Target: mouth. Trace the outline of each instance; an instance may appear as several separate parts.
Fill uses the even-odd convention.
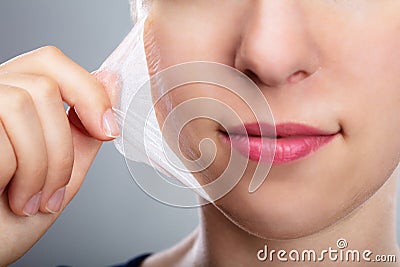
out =
[[[240,127],[234,127],[225,131],[223,130],[220,131],[222,140],[244,156],[253,161],[267,163],[271,163],[274,165],[286,163],[294,161],[304,157],[316,151],[320,148],[334,139],[342,130],[332,131],[322,130],[308,125],[296,123],[280,123],[275,126],[265,123],[253,123],[245,124]]]

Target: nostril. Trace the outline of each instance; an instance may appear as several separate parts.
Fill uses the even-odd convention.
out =
[[[254,72],[252,70],[246,69],[247,70],[243,71],[244,74],[255,83],[257,84],[261,84],[262,83],[269,87],[270,87],[270,84],[268,84],[261,80],[258,75]]]
[[[289,76],[287,80],[289,84],[290,83],[296,83],[306,78],[309,75],[304,71],[298,71]]]
[[[247,69],[244,71],[242,72],[247,76],[253,81],[255,82],[258,77],[257,76],[254,72],[248,69]]]

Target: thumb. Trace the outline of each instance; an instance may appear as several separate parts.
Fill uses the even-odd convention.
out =
[[[88,132],[85,129],[74,109],[70,109],[68,113],[69,121],[70,119],[74,146],[74,166],[70,182],[67,189],[65,199],[65,206],[69,203],[78,191],[102,143],[102,142],[92,138]],[[91,74],[101,83],[109,98],[113,107],[117,107],[118,103],[120,88],[119,75],[109,71],[99,70],[92,73]]]

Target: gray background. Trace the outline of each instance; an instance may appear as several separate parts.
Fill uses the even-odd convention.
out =
[[[55,266],[63,264],[74,266],[105,266],[125,261],[142,252],[153,252],[174,244],[194,229],[198,221],[196,209],[179,209],[160,204],[142,192],[131,178],[123,158],[115,149],[112,142],[103,146],[78,195],[43,238],[20,260],[11,266]],[[131,23],[128,0],[73,0],[65,1],[43,0],[0,0],[0,63],[19,54],[46,45],[55,45],[78,63],[90,71],[95,70],[121,41],[131,28]]]
[[[142,252],[153,252],[170,246],[192,231],[198,221],[196,209],[180,209],[167,206],[155,201],[142,192],[131,179],[123,158],[114,148],[112,144],[104,144],[79,193],[54,225],[38,243],[22,258],[11,266],[54,266],[62,264],[76,266],[106,266],[124,261]],[[1,0],[0,5],[0,63],[24,52],[46,45],[55,45],[78,63],[90,71],[95,70],[120,42],[131,28],[128,0],[87,0],[83,1],[73,0],[65,1],[43,0]]]

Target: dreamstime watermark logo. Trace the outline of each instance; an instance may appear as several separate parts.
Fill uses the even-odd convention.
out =
[[[257,253],[257,260],[264,262],[272,262],[276,261],[283,262],[322,262],[326,261],[337,262],[375,262],[388,263],[397,261],[396,255],[392,255],[374,254],[373,251],[367,249],[365,250],[350,249],[347,240],[343,238],[339,238],[336,243],[336,247],[330,247],[317,251],[313,249],[307,249],[301,250],[293,249],[289,251],[281,249],[279,250],[273,249],[269,249],[266,244],[263,249],[260,249]]]
[[[154,75],[133,95],[128,106],[122,109],[123,121],[122,134],[123,152],[132,177],[142,190],[155,199],[165,204],[180,207],[197,207],[221,198],[231,190],[243,176],[249,163],[249,158],[231,148],[228,162],[221,174],[216,177],[215,171],[206,171],[214,162],[220,149],[225,152],[230,150],[221,147],[223,143],[216,137],[215,127],[229,129],[233,128],[243,136],[247,136],[243,113],[255,124],[265,123],[273,127],[272,137],[276,133],[273,117],[269,106],[262,92],[250,78],[236,69],[220,63],[200,61],[184,63],[167,68]],[[267,149],[262,149],[258,152],[263,160],[258,162],[250,180],[248,190],[251,194],[260,187],[269,173],[275,152],[275,139],[271,138]],[[203,132],[212,133],[200,141],[192,137],[199,129],[184,133],[184,128],[197,119],[212,121],[214,126]],[[135,162],[144,162],[158,171],[145,177],[137,172],[138,166]],[[199,203],[194,192],[207,201]],[[174,98],[178,94],[183,101],[176,102]],[[259,127],[261,137],[266,131]],[[247,148],[250,152],[249,141],[247,137]],[[242,107],[234,108],[233,102]],[[194,173],[202,173],[195,178]],[[180,88],[179,94],[173,92]],[[216,163],[220,168],[222,163]],[[197,177],[203,177],[199,182]],[[194,90],[198,94],[191,94]],[[197,146],[199,153],[195,152]],[[198,141],[194,145],[193,140]]]

